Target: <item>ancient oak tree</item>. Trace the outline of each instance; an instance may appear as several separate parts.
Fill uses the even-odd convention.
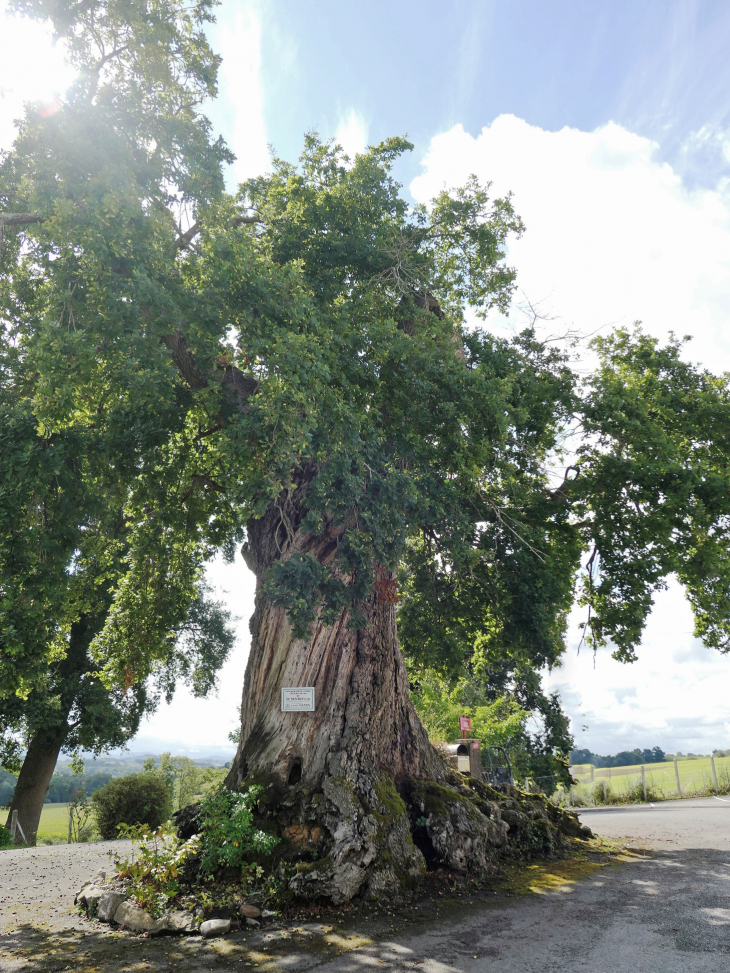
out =
[[[291,878],[296,894],[342,900],[416,882],[428,858],[478,873],[507,838],[507,824],[489,793],[454,780],[428,739],[411,702],[399,639],[413,660],[456,670],[467,658],[494,669],[532,670],[558,662],[576,584],[588,613],[587,638],[631,659],[656,590],[672,572],[683,580],[708,643],[726,648],[730,583],[727,553],[729,402],[726,382],[688,365],[677,342],[662,347],[639,332],[619,332],[595,345],[600,366],[581,382],[564,354],[529,329],[509,340],[495,337],[479,318],[509,309],[515,276],[505,259],[507,240],[524,229],[509,197],[494,199],[475,179],[419,208],[408,206],[391,172],[407,141],[392,138],[349,160],[338,147],[308,135],[298,166],[274,159],[271,172],[226,195],[220,169],[229,157],[198,108],[214,92],[217,63],[199,29],[210,4],[93,2],[75,7],[25,0],[17,7],[51,17],[79,71],[77,84],[52,115],[29,108],[1,169],[3,393],[45,463],[57,453],[60,476],[75,443],[75,476],[93,492],[95,475],[109,481],[123,506],[126,552],[108,612],[90,647],[110,685],[144,679],[164,662],[166,639],[186,614],[205,559],[217,545],[240,545],[258,584],[239,745],[227,784],[264,783],[270,818],[309,864]],[[35,524],[45,516],[37,479],[28,474],[24,520],[4,533],[7,611],[13,634],[4,642],[0,687],[6,696],[42,684],[47,660],[68,650],[73,611],[53,602],[54,580],[73,559],[82,522],[70,513],[50,562]],[[283,686],[313,686],[315,713],[281,713]],[[45,602],[29,603],[27,586],[50,571]],[[512,834],[531,826],[525,813],[512,809]],[[569,452],[569,468],[558,486],[550,472]],[[23,627],[34,611],[43,623],[31,637]],[[107,451],[103,475],[96,464],[99,440]]]

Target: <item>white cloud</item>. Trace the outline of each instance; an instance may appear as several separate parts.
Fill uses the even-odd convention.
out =
[[[368,126],[362,114],[351,108],[345,117],[340,121],[335,134],[335,142],[341,145],[347,155],[353,160],[356,154],[361,153],[366,149],[368,141]]]
[[[641,319],[646,330],[663,339],[670,332],[694,335],[687,354],[716,372],[730,368],[730,184],[721,182],[714,190],[689,189],[670,165],[658,161],[657,144],[611,122],[590,133],[568,128],[548,133],[511,115],[503,115],[474,138],[459,125],[433,139],[423,161],[423,172],[410,187],[415,199],[425,202],[444,187],[459,185],[473,172],[483,181],[493,180],[495,195],[513,190],[515,206],[528,227],[524,237],[509,246],[509,259],[518,269],[518,284],[532,302],[587,334],[604,325],[625,324]],[[573,638],[562,668],[546,678],[547,685],[560,688],[578,744],[603,753],[628,747],[661,745],[668,750],[696,751],[730,746],[726,691],[730,660],[703,648],[693,636],[692,613],[679,585],[673,582],[667,591],[659,594],[639,651],[639,662],[627,666],[610,659],[610,649],[599,652],[595,661],[585,649],[576,657],[578,637]],[[577,614],[571,622],[571,638],[578,623]],[[694,142],[711,136],[698,132]]]
[[[730,314],[730,193],[727,183],[714,190],[689,190],[670,166],[657,160],[657,144],[610,122],[591,133],[567,128],[548,133],[513,116],[503,114],[475,138],[459,125],[433,139],[423,161],[424,172],[410,186],[415,198],[424,202],[445,186],[460,184],[471,173],[493,182],[493,193],[500,195],[512,189],[516,208],[528,227],[524,237],[509,246],[509,259],[518,268],[518,284],[530,301],[587,334],[604,325],[625,324],[641,318],[647,331],[664,338],[670,330],[694,336],[688,354],[717,370],[730,368],[730,344],[724,328]]]
[[[55,97],[63,94],[72,81],[75,73],[64,61],[64,51],[61,45],[54,45],[50,29],[36,21],[9,15],[6,11],[4,5],[0,5],[0,148],[9,149],[15,136],[14,120],[22,116],[24,101],[52,102]]]
[[[222,57],[219,79],[219,98],[210,115],[220,121],[227,141],[237,158],[232,170],[236,184],[270,169],[265,120],[263,83],[261,78],[262,60],[261,16],[255,4],[220,8],[217,26],[211,29],[212,46]]]
[[[559,689],[566,710],[571,718],[576,745],[601,753],[658,745],[670,752],[705,752],[730,746],[730,719],[727,706],[727,687],[730,674],[730,658],[705,648],[693,635],[693,620],[691,610],[678,583],[672,580],[667,590],[659,594],[642,640],[638,662],[626,665],[613,660],[608,649],[598,652],[595,657],[584,647],[577,653],[579,613],[574,613],[571,623],[571,644],[561,667],[545,678],[546,686]]]
[[[204,699],[196,699],[188,689],[181,684],[170,704],[162,703],[156,712],[142,724],[138,735],[131,745],[135,751],[144,750],[154,752],[179,749],[207,751],[218,746],[225,746],[228,734],[236,725],[242,694],[244,673],[250,646],[249,618],[253,614],[255,585],[255,577],[245,566],[239,554],[233,564],[227,566],[220,556],[208,566],[206,577],[218,600],[222,600],[237,619],[235,625],[237,640],[231,656],[219,674],[217,692]]]

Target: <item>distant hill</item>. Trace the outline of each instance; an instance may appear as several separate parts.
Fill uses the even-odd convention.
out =
[[[596,754],[587,749],[578,749],[571,752],[570,757],[570,765],[591,764],[596,767],[601,768],[632,766],[642,764],[660,763],[667,759],[667,755],[659,746],[649,749],[642,750],[638,748],[631,751],[622,751],[615,755],[609,755],[605,756]]]
[[[94,791],[115,777],[122,777],[142,771],[145,760],[152,757],[159,766],[160,760],[159,754],[141,753],[122,756],[114,756],[84,757],[84,773],[77,778],[73,778],[69,759],[59,760],[56,771],[51,780],[46,803],[66,803],[73,799],[73,793],[83,781],[87,796],[91,796]],[[0,768],[0,807],[8,805],[14,792],[17,776]],[[214,756],[191,758],[198,767],[205,768],[209,767],[218,768],[229,766],[233,753],[227,761],[218,759]]]
[[[117,778],[142,771],[145,759],[153,758],[158,766],[160,759],[159,754],[147,753],[134,754],[117,757],[111,756],[83,757],[85,772],[89,774],[104,773]],[[202,768],[228,766],[233,758],[233,753],[225,760],[210,756],[195,758],[191,757],[194,764]],[[70,760],[62,760],[58,762],[56,774],[61,775],[71,774]]]

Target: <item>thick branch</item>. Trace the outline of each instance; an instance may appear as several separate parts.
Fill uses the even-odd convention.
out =
[[[17,226],[28,225],[36,223],[43,222],[45,218],[38,213],[12,213],[2,212],[0,215],[0,227],[7,226]]]
[[[186,232],[181,234],[175,242],[174,249],[179,250],[187,249],[190,245],[193,239],[197,236],[201,229],[200,221],[196,221]],[[231,229],[244,224],[254,224],[262,222],[258,217],[241,215],[231,219],[230,224]]]
[[[210,384],[209,376],[201,369],[188,347],[182,332],[176,331],[163,337],[162,341],[170,349],[173,360],[181,376],[192,389],[202,389]],[[258,391],[258,382],[231,364],[215,371],[224,373],[211,375],[210,378],[221,381],[229,396],[233,401],[238,412],[246,413],[250,410],[249,399]]]
[[[545,491],[548,497],[554,501],[564,501],[570,499],[571,488],[571,484],[575,483],[576,477],[571,480],[569,476],[571,471],[579,474],[579,468],[571,465],[566,468],[563,482],[554,490],[550,491]]]
[[[162,342],[170,349],[173,360],[183,378],[192,389],[203,389],[209,384],[206,375],[200,368],[188,348],[184,337],[178,330],[171,334],[164,336]]]

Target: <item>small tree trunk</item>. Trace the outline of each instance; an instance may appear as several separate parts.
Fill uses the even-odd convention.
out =
[[[18,819],[29,843],[35,844],[42,809],[58,759],[61,749],[69,734],[68,720],[78,691],[82,674],[88,670],[87,659],[87,649],[94,630],[93,622],[88,615],[81,615],[71,626],[66,655],[60,662],[51,684],[53,695],[57,696],[57,706],[53,713],[53,725],[41,725],[35,727],[19,776],[11,803],[7,826],[10,826],[13,810],[18,810]],[[23,844],[19,833],[16,837],[16,844]]]
[[[13,811],[18,810],[18,819],[29,844],[35,845],[42,809],[57,762],[61,748],[68,732],[64,726],[37,731],[31,741],[22,766],[11,803],[6,826],[10,827]],[[16,833],[16,844],[22,845],[22,838]]]

